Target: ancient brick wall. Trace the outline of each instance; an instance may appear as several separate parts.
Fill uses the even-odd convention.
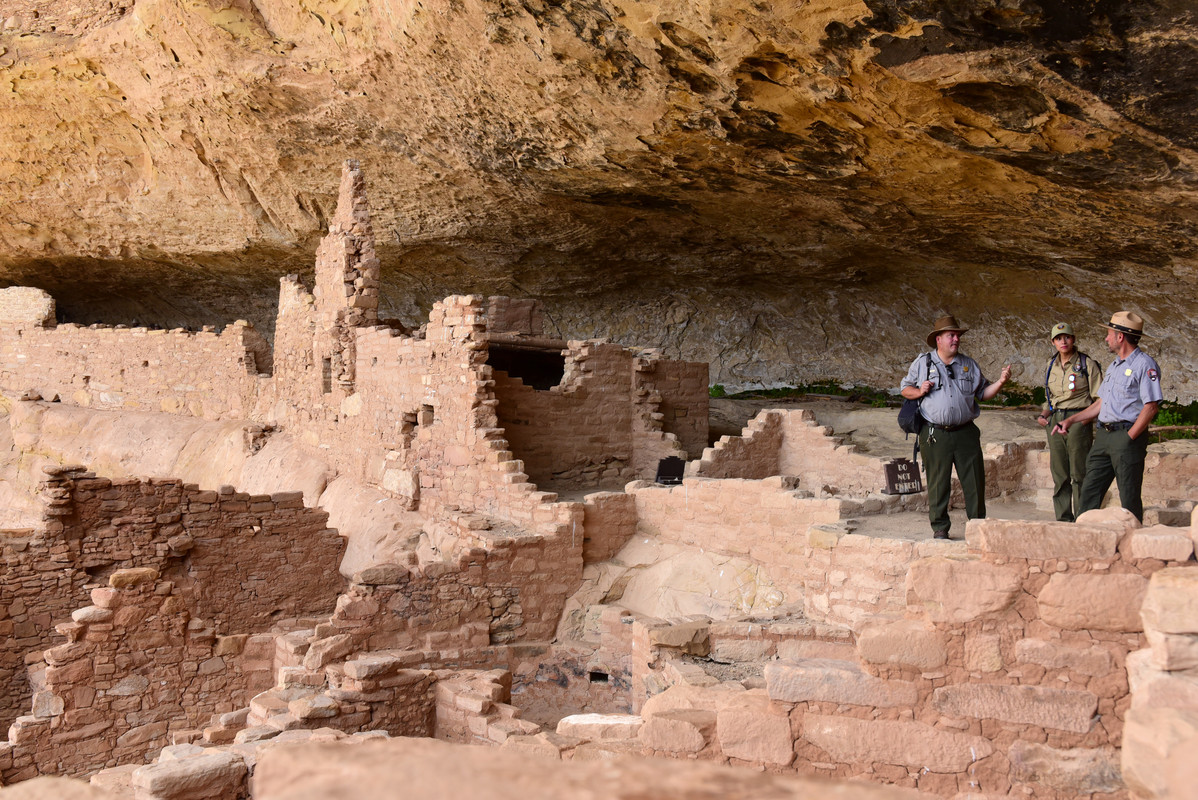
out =
[[[834,436],[829,428],[816,424],[814,414],[809,411],[767,410],[760,412],[751,420],[740,437],[725,436],[713,447],[705,450],[701,460],[691,468],[694,475],[713,478],[742,478],[759,479],[778,474],[798,478],[800,488],[818,492],[825,486],[834,488],[836,493],[859,496],[867,495],[885,488],[884,460],[858,453],[854,446],[844,444],[842,437]]]
[[[118,764],[143,763],[169,742],[171,734],[196,727],[214,714],[230,711],[247,702],[251,673],[242,669],[240,641],[218,638],[210,627],[188,613],[185,602],[171,581],[160,581],[154,569],[142,568],[113,572],[112,586],[91,590],[91,603],[73,612],[72,621],[57,626],[68,641],[45,651],[45,684],[32,700],[32,713],[19,717],[9,730],[8,741],[0,743],[0,776],[5,784],[43,774],[79,776]]]
[[[1194,757],[1198,743],[1198,683],[1195,679],[1198,660],[1198,571],[1192,565],[1187,568],[1168,567],[1152,575],[1141,613],[1149,648],[1128,654],[1127,667],[1131,689],[1131,706],[1126,717],[1122,741],[1121,762],[1123,779],[1135,796],[1149,800],[1165,800],[1190,796],[1198,785],[1198,765]],[[1198,524],[1198,513],[1192,520]]]
[[[705,364],[663,361],[654,354],[637,354],[616,345],[598,342],[570,342],[566,354],[565,373],[560,385],[536,390],[519,378],[496,370],[494,392],[499,401],[498,418],[509,443],[534,483],[550,487],[617,487],[632,479],[654,477],[659,459],[669,456],[684,457],[701,452],[707,441],[707,370]]]
[[[836,498],[815,498],[795,492],[791,483],[778,476],[759,481],[733,479],[721,480],[687,477],[680,486],[666,487],[642,482],[628,487],[635,499],[638,535],[657,537],[663,542],[682,544],[721,554],[748,558],[760,565],[791,603],[803,597],[805,531],[810,525],[837,522],[845,511],[859,504]]]
[[[835,487],[836,493],[860,496],[876,492],[886,487],[883,460],[859,453],[856,446],[844,444],[842,437],[832,436],[831,430],[816,423],[814,415],[809,411],[783,412],[783,441],[779,459],[780,474],[799,477],[799,486],[815,492],[825,486]]]
[[[602,492],[585,496],[583,527],[585,534],[583,556],[585,564],[599,563],[611,558],[636,534],[637,526],[636,504],[633,496],[622,492]]]
[[[270,352],[260,334],[247,323],[238,322],[217,333],[212,331],[192,332],[66,324],[50,327],[0,325],[0,384],[20,391],[33,390],[46,399],[57,397],[65,402],[98,408],[150,410],[213,419],[249,418],[260,382],[259,373],[270,369],[270,364],[259,364],[262,354]]]
[[[1198,731],[1198,716],[1187,718],[1187,679],[1168,673],[1193,667],[1194,624],[1188,619],[1195,574],[1191,530],[1161,526],[1141,528],[1120,509],[1110,509],[1080,524],[977,520],[967,526],[967,544],[912,560],[903,589],[904,610],[861,620],[852,652],[796,650],[765,667],[766,691],[731,695],[688,674],[685,667],[656,672],[657,680],[691,685],[651,698],[642,710],[641,745],[663,756],[712,758],[827,777],[862,776],[951,797],[961,792],[1000,796],[1019,794],[1061,800],[1094,796],[1124,796],[1118,760],[1125,720],[1136,721],[1137,781],[1163,787],[1168,756]],[[735,648],[745,650],[760,639],[760,652],[778,651],[763,627],[741,626]],[[857,551],[857,567],[866,567],[879,558],[872,548]],[[1149,591],[1149,578],[1169,587],[1139,609]],[[713,647],[727,632],[713,623],[706,632]],[[1144,696],[1133,704],[1127,673]],[[669,635],[646,626],[649,635],[663,642]],[[1152,643],[1151,655],[1134,655]],[[1150,657],[1159,673],[1144,667]],[[702,634],[687,630],[689,642]]]
[[[711,447],[704,450],[701,458],[688,466],[688,473],[696,476],[717,479],[731,478],[746,479],[761,479],[782,474],[779,459],[784,437],[783,412],[775,411],[762,411],[749,421],[740,436],[723,436]]]
[[[276,618],[329,612],[344,583],[337,571],[345,542],[326,526],[326,512],[304,508],[300,492],[253,496],[231,490],[206,491],[175,481],[111,481],[85,472],[54,468],[38,488],[45,511],[43,525],[29,535],[3,542],[4,578],[0,583],[0,607],[6,610],[0,629],[9,628],[13,646],[0,649],[0,678],[4,680],[3,712],[9,719],[28,703],[29,686],[25,676],[26,662],[39,665],[28,653],[47,647],[54,636],[52,627],[85,601],[87,588],[117,569],[149,566],[175,582],[182,597],[209,617],[215,633],[252,633],[268,629]],[[295,580],[279,580],[281,575],[297,576]]]
[[[617,344],[572,343],[567,354],[566,377],[560,385],[541,392],[502,372],[494,372],[498,424],[503,427],[511,450],[522,460],[528,477],[539,486],[552,487],[559,484],[586,486],[619,486],[633,479],[632,400],[633,356]]]
[[[659,357],[648,358],[641,356],[637,360],[633,392],[643,389],[652,397],[661,397],[653,413],[660,413],[660,430],[675,437],[679,445],[689,458],[698,458],[708,445],[709,401],[708,381],[709,369],[706,363],[667,360]]]
[[[911,564],[918,559],[934,554],[960,551],[960,546],[945,545],[937,540],[914,541],[850,534],[834,529],[816,527],[795,535],[805,540],[801,569],[804,575],[803,605],[808,618],[856,629],[864,622],[877,615],[902,615],[906,607],[905,581]]]
[[[552,640],[567,597],[577,588],[582,572],[582,531],[543,537],[531,534],[505,535],[493,531],[485,546],[466,551],[453,563],[441,563],[375,566],[356,575],[349,589],[338,599],[335,612],[306,653],[303,666],[314,671],[354,653],[379,650],[413,650],[442,651],[478,649],[517,641],[532,642]]]

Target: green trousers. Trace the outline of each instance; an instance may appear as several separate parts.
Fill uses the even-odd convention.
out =
[[[1093,440],[1093,427],[1092,423],[1072,425],[1066,435],[1052,434],[1052,428],[1071,414],[1057,409],[1049,418],[1047,439],[1050,456],[1050,470],[1054,485],[1053,501],[1056,520],[1073,522],[1082,507],[1081,498],[1082,487],[1086,473],[1086,464]]]
[[[1094,444],[1088,456],[1081,498],[1081,512],[1101,507],[1103,499],[1113,479],[1117,482],[1121,506],[1131,512],[1142,521],[1143,511],[1141,492],[1145,459],[1149,437],[1146,431],[1133,441],[1125,430],[1108,431],[1097,425]]]
[[[951,526],[948,510],[951,492],[952,471],[955,466],[964,494],[967,518],[985,518],[985,473],[980,441],[980,430],[972,422],[958,430],[952,432],[926,425],[919,435],[919,443],[924,462],[929,506],[929,518],[933,532],[947,533]]]

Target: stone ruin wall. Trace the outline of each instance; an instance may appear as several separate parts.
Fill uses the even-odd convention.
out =
[[[1112,513],[1114,524],[1080,525],[989,520],[970,522],[967,549],[915,559],[905,579],[903,611],[867,618],[851,638],[815,623],[667,622],[632,618],[616,607],[605,610],[601,658],[640,690],[633,692],[644,723],[638,743],[656,756],[709,759],[834,778],[866,778],[951,796],[961,791],[1002,797],[1013,789],[1048,798],[1122,796],[1119,749],[1133,703],[1127,668],[1137,651],[1179,672],[1197,664],[1191,599],[1198,587],[1191,561],[1194,547],[1190,528],[1143,527]],[[1172,749],[1198,732],[1198,715],[1187,679],[1158,670],[1152,680],[1169,680],[1136,721],[1140,755],[1159,765],[1168,751],[1146,727],[1167,717],[1174,725],[1162,738]],[[766,665],[764,690],[734,691],[678,660],[686,652],[707,653],[721,647],[789,658]],[[1140,609],[1153,575],[1166,568],[1190,589],[1158,600],[1173,642],[1146,639]],[[1161,780],[1141,765],[1135,781]],[[1144,668],[1130,670],[1145,692]],[[865,567],[871,554],[861,551],[857,564]]]
[[[1133,699],[1125,720],[1121,754],[1122,774],[1125,783],[1134,795],[1149,800],[1170,800],[1189,796],[1198,784],[1198,762],[1193,758],[1198,749],[1198,569],[1168,567],[1153,574],[1141,612],[1149,648],[1129,654],[1127,664]],[[1198,531],[1198,513],[1192,519],[1192,531]]]
[[[573,547],[568,537],[525,536],[496,541],[489,548],[466,551],[454,565],[441,563],[418,566],[382,565],[358,574],[345,594],[338,599],[335,613],[317,633],[309,652],[336,651],[335,658],[366,650],[410,650],[441,651],[480,648],[517,641],[546,642],[552,639],[566,596],[574,589],[581,574],[581,537]],[[315,656],[306,663],[311,670],[325,665]]]
[[[139,409],[215,419],[249,418],[261,381],[258,374],[271,371],[270,350],[262,336],[250,324],[239,321],[218,334],[208,329],[200,332],[174,331],[54,323],[53,300],[38,290],[16,287],[0,290],[0,385],[82,406],[122,410]]]
[[[69,642],[45,650],[46,668],[44,686],[33,698],[33,713],[19,717],[9,729],[7,742],[0,743],[0,774],[5,784],[43,774],[84,775],[105,767],[145,762],[177,735],[217,713],[230,712],[270,676],[270,639],[248,642],[248,637],[217,637],[210,627],[188,613],[187,605],[171,582],[157,580],[156,570],[141,568],[113,573],[119,587],[93,588],[90,605],[75,611],[73,622],[58,626]]]
[[[765,409],[750,420],[741,436],[723,436],[715,445],[704,450],[701,458],[688,466],[688,474],[698,477],[761,479],[777,475],[798,478],[800,488],[817,492],[826,487],[832,488],[836,494],[867,495],[886,485],[882,460],[861,454],[855,446],[843,444],[843,437],[836,437],[829,428],[817,424],[813,413],[808,410],[788,411]]]
[[[635,478],[654,476],[659,459],[669,456],[687,457],[687,451],[698,453],[706,444],[707,426],[696,421],[707,416],[707,375],[706,366],[637,356],[622,346],[595,342],[570,342],[566,351],[565,377],[560,385],[540,391],[501,371],[493,371],[499,423],[513,452],[524,462],[524,470],[537,485],[620,486]],[[663,437],[663,433],[674,434],[674,440]]]
[[[104,581],[116,569],[151,568],[173,583],[177,594],[207,619],[215,636],[254,634],[267,630],[279,621],[307,614],[328,613],[344,583],[337,571],[345,542],[326,526],[326,512],[304,508],[300,492],[252,496],[231,490],[207,491],[175,481],[111,481],[80,470],[52,468],[39,487],[44,522],[35,530],[3,540],[4,571],[0,586],[0,630],[6,630],[12,645],[0,650],[0,676],[4,688],[0,713],[9,722],[28,704],[31,690],[42,667],[37,653],[54,639],[54,625],[70,617],[88,596],[88,587]],[[308,576],[302,581],[279,580],[300,570]]]

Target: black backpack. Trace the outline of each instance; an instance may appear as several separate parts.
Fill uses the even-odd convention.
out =
[[[919,434],[926,422],[920,411],[922,397],[918,399],[905,399],[899,411],[898,420],[899,427],[907,434]],[[925,353],[925,380],[930,380],[930,375],[933,368],[931,353]],[[916,443],[916,452],[919,447]]]

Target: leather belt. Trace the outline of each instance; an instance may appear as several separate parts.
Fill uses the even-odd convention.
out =
[[[1060,414],[1062,419],[1067,418],[1086,409],[1083,408],[1077,408],[1075,409],[1056,409],[1051,413],[1054,415]]]
[[[949,426],[929,423],[928,427],[945,432],[952,432],[960,430],[972,424],[972,421],[960,424]]]
[[[1108,423],[1102,422],[1098,423],[1100,427],[1108,432],[1112,432],[1122,430],[1128,430],[1134,423],[1126,421],[1119,421]]]

